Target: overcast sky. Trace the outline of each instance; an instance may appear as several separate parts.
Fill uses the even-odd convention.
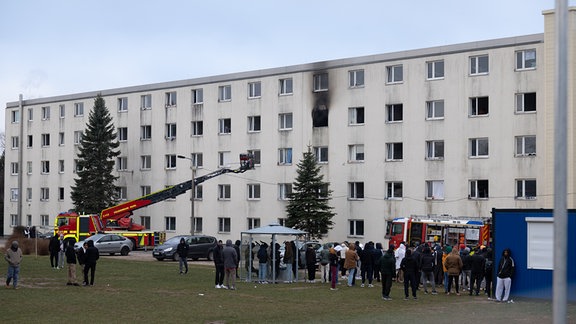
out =
[[[540,33],[544,32],[542,10],[554,9],[554,0],[488,0],[478,1],[456,0],[372,0],[293,0],[289,1],[259,0],[240,1],[236,0],[162,0],[0,0],[0,108],[0,132],[4,132],[5,103],[17,101],[20,93],[27,99],[186,79],[267,68],[467,42]],[[574,6],[576,0],[568,2]]]

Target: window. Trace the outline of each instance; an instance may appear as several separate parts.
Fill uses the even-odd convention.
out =
[[[32,174],[32,168],[33,164],[32,161],[27,161],[27,174]]]
[[[44,147],[49,147],[50,145],[50,134],[41,134],[41,146]]]
[[[279,158],[278,163],[280,165],[288,165],[292,164],[292,148],[282,148],[278,150],[279,154]]]
[[[431,80],[436,79],[440,79],[444,78],[444,62],[443,60],[440,60],[436,61],[426,62],[427,68],[427,79]]]
[[[152,126],[150,125],[144,125],[140,127],[140,140],[142,141],[151,140],[152,132]]]
[[[386,182],[386,199],[392,199],[390,200],[398,199],[402,199],[403,195],[403,183],[401,182]]]
[[[193,89],[192,92],[192,104],[202,104],[203,102],[203,89]]]
[[[489,151],[489,145],[488,138],[475,138],[469,140],[470,146],[469,157],[488,157]]]
[[[387,79],[387,83],[399,83],[403,81],[403,65],[393,65],[395,66],[390,66],[386,67]]]
[[[76,173],[79,171],[81,171],[83,168],[79,162],[79,160],[78,159],[74,159],[73,162],[73,168],[74,166],[73,172]]]
[[[517,136],[516,138],[515,136],[516,148],[516,153],[515,151],[516,156],[531,156],[536,155],[536,136]]]
[[[20,119],[20,111],[18,110],[12,110],[11,113],[11,123],[19,123]]]
[[[64,118],[65,116],[65,105],[61,104],[63,105],[59,105],[59,116],[60,118]]]
[[[349,182],[348,185],[349,188],[348,197],[349,200],[360,200],[364,199],[364,183],[362,182]]]
[[[489,102],[488,97],[473,97],[475,98],[470,98],[470,116],[485,116],[489,114]]]
[[[176,229],[176,217],[166,216],[165,219],[165,230],[168,231],[175,231]]]
[[[46,107],[41,107],[41,116],[42,120],[49,120],[50,118],[50,107],[48,106],[44,106]]]
[[[536,67],[536,50],[534,49],[530,49],[526,50],[516,51],[516,70],[520,70],[535,69]]]
[[[278,199],[281,200],[289,200],[290,196],[292,193],[292,184],[290,183],[279,183],[278,186]]]
[[[248,229],[259,228],[261,226],[260,223],[260,218],[247,218],[248,225]]]
[[[84,104],[80,102],[81,103],[74,103],[74,116],[76,117],[80,117],[84,115]]]
[[[247,153],[251,155],[252,155],[253,160],[253,164],[258,167],[261,163],[261,151],[257,149],[253,149],[251,150],[247,150]]]
[[[149,155],[144,155],[140,156],[141,163],[140,164],[140,169],[143,170],[147,170],[151,169],[151,156]]]
[[[26,201],[32,201],[32,195],[33,193],[32,188],[26,188]]]
[[[218,133],[221,134],[231,134],[231,119],[229,118],[218,119],[218,125],[219,129]]]
[[[252,82],[248,83],[248,98],[257,98],[261,97],[261,82]]]
[[[27,143],[27,147],[30,148],[34,147],[33,146],[33,135],[28,135],[27,139],[28,139]]]
[[[488,55],[480,55],[478,56],[474,56],[470,57],[470,75],[481,75],[488,74],[489,70],[489,59]]]
[[[198,185],[194,186],[195,191],[194,195],[194,199],[197,200],[202,200],[203,198],[203,189],[202,185]]]
[[[293,82],[292,78],[289,78],[285,79],[280,79],[279,82],[279,94],[281,95],[285,95],[292,94],[293,92]]]
[[[28,121],[33,121],[33,108],[28,108]]]
[[[536,93],[519,93],[515,95],[516,99],[515,101],[516,103],[516,113],[535,112],[536,110]]]
[[[226,217],[219,217],[218,220],[218,232],[223,233],[230,233],[231,229],[231,222],[230,218]]]
[[[468,198],[471,199],[485,199],[489,198],[489,193],[488,195],[489,189],[488,180],[470,180],[469,183],[469,191]]]
[[[64,187],[59,187],[58,190],[58,199],[59,201],[63,201],[65,198],[65,191]]]
[[[83,132],[81,131],[74,131],[74,144],[77,145],[81,143],[83,135]]]
[[[40,215],[41,222],[41,226],[49,226],[50,222],[49,221],[49,215]]]
[[[201,233],[203,230],[203,218],[201,217],[195,217],[194,220],[194,227],[193,231],[196,233]]]
[[[364,145],[362,144],[356,144],[354,145],[349,145],[348,149],[349,153],[349,162],[363,162],[364,160]]]
[[[444,181],[440,180],[433,180],[429,181],[426,181],[426,199],[435,200],[443,200],[444,198]]]
[[[42,186],[40,193],[40,201],[48,201],[49,199],[49,188],[43,187]]]
[[[17,214],[11,214],[10,217],[11,217],[11,221],[10,226],[14,227],[19,225],[18,216]]]
[[[403,158],[403,143],[399,142],[400,143],[386,143],[386,147],[387,151],[386,161],[401,161]]]
[[[230,166],[230,158],[231,154],[230,151],[222,151],[217,154],[219,155],[218,166],[219,168],[228,167]]]
[[[58,172],[60,173],[64,173],[65,169],[65,160],[59,160],[58,165]]]
[[[260,184],[248,184],[248,200],[259,200],[261,197],[261,189]]]
[[[176,162],[177,158],[175,154],[174,154],[165,155],[166,170],[167,169],[175,169],[176,167]]]
[[[19,171],[19,163],[17,162],[12,162],[11,165],[11,175],[18,175]]]
[[[349,125],[357,125],[364,124],[365,120],[364,115],[364,107],[352,107],[354,108],[349,108],[348,113],[349,121]]]
[[[390,123],[395,122],[401,122],[403,119],[403,104],[389,104],[391,105],[386,105],[386,113],[387,117],[386,122]]]
[[[41,174],[49,174],[50,172],[50,161],[43,160],[42,162],[41,160]]]
[[[140,186],[141,192],[141,196],[145,196],[151,194],[151,186],[147,185],[142,185],[144,186]]]
[[[229,184],[219,184],[218,187],[218,200],[230,200],[231,196],[231,185]]]
[[[145,229],[149,230],[151,227],[150,228],[151,221],[151,217],[149,216],[140,216],[140,224],[144,226]]]
[[[203,154],[201,153],[192,153],[191,156],[191,163],[194,168],[202,168],[203,166]]]
[[[192,129],[191,132],[192,136],[202,136],[203,134],[203,121],[192,121],[191,124]]]
[[[440,140],[435,140],[437,141],[426,141],[426,159],[429,160],[443,160],[444,158],[444,141]]]
[[[118,139],[120,142],[124,142],[128,140],[128,128],[126,127],[122,127],[118,128]]]
[[[127,171],[128,169],[128,158],[126,157],[118,157],[117,160],[117,170],[120,171]]]
[[[349,71],[349,87],[352,88],[359,87],[363,87],[364,85],[364,70],[352,70],[354,71]]]
[[[169,140],[174,140],[176,137],[176,124],[174,123],[170,123],[166,124],[166,139]]]
[[[282,226],[286,227],[287,221],[286,223],[286,218],[277,218],[278,223],[281,227]]]
[[[231,86],[229,85],[225,85],[227,86],[219,86],[218,91],[218,98],[219,102],[227,101],[231,101]]]
[[[165,106],[168,107],[172,107],[176,106],[177,102],[176,92],[174,91],[170,91],[172,92],[166,92],[165,95]]]
[[[151,94],[146,94],[148,95],[141,95],[140,100],[140,108],[143,110],[147,110],[152,108],[152,99]]]
[[[516,199],[535,199],[536,197],[536,180],[534,179],[517,179],[516,182]]]
[[[444,101],[442,100],[436,100],[434,101],[427,101],[426,104],[426,119],[430,120],[439,119],[444,119]]]
[[[121,112],[127,112],[128,110],[128,98],[126,97],[121,97],[123,98],[118,98],[118,111]]]
[[[119,186],[121,187],[117,187],[117,190],[115,199],[122,201],[128,200],[127,199],[127,187],[123,186]]]
[[[61,146],[63,146],[65,143],[65,134],[64,132],[60,132],[59,135],[58,145]]]
[[[19,136],[13,136],[12,138],[11,136],[12,149],[18,149],[19,147]]]
[[[11,188],[10,191],[10,201],[18,201],[19,197],[19,192],[18,188]]]
[[[279,130],[291,130],[293,126],[293,117],[292,113],[282,113],[280,114],[279,115]]]
[[[364,236],[364,221],[362,220],[349,220],[349,231],[348,235],[351,236]]]
[[[328,73],[322,73],[320,74],[315,74],[313,77],[313,91],[317,92],[320,91],[327,91],[328,89]]]
[[[314,147],[314,153],[316,158],[316,162],[319,163],[327,163],[328,161],[328,147],[326,146],[322,146],[318,147]]]
[[[261,116],[248,116],[248,132],[257,132],[261,131]]]

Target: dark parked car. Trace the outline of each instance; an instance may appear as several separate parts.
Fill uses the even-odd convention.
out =
[[[209,260],[213,260],[213,251],[217,244],[216,238],[211,236],[195,235],[194,236],[188,235],[179,235],[169,239],[161,245],[154,248],[153,253],[153,257],[160,261],[166,259],[179,260],[180,257],[176,251],[181,238],[185,238],[190,247],[188,257],[194,260],[201,258],[205,258]]]

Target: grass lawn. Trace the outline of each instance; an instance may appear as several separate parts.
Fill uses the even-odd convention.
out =
[[[488,301],[486,297],[432,295],[419,294],[419,300],[403,301],[403,288],[398,284],[393,284],[392,301],[382,301],[379,282],[373,288],[347,287],[341,284],[338,291],[329,291],[329,284],[309,283],[259,285],[254,283],[238,282],[236,291],[214,288],[214,267],[189,262],[190,270],[187,275],[178,275],[178,262],[136,261],[121,257],[101,257],[98,263],[94,287],[66,286],[66,270],[51,270],[48,257],[26,255],[21,268],[20,290],[0,288],[0,322],[5,323],[41,322],[46,323],[131,323],[135,322],[164,323],[297,323],[303,322],[316,323],[545,323],[552,323],[552,302],[516,298],[514,304],[504,304]],[[566,322],[576,323],[576,305],[571,303],[568,307],[569,317]],[[6,266],[2,265],[0,272],[5,279]],[[83,281],[78,269],[79,282]],[[305,278],[302,271],[299,278]]]

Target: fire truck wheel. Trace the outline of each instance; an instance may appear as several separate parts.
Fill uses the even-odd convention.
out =
[[[175,252],[173,255],[173,260],[175,261],[179,261],[180,258],[179,253]]]
[[[127,246],[124,246],[121,250],[120,254],[123,256],[127,256],[129,254],[130,250],[131,249]]]

